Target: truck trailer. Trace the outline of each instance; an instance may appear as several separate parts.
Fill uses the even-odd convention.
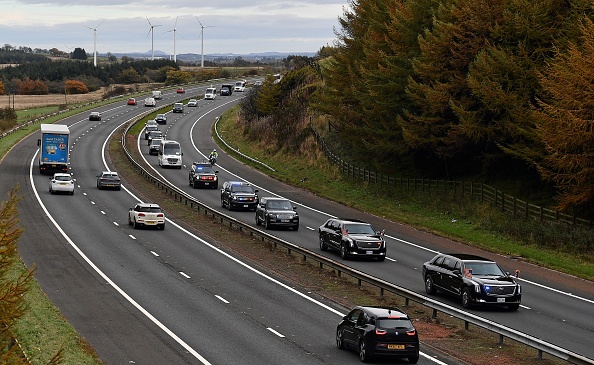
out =
[[[42,174],[58,172],[68,172],[70,140],[70,132],[68,126],[57,124],[41,124],[40,127],[41,137],[38,141],[38,146],[40,147],[39,160],[39,169]]]

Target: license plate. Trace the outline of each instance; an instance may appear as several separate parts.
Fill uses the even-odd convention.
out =
[[[500,303],[505,303],[505,298],[497,298],[497,302]]]
[[[145,224],[150,225],[155,225],[156,223],[156,221],[145,221]]]
[[[245,208],[249,207],[249,205],[245,204],[242,206]]]
[[[366,251],[366,254],[370,255],[373,254],[373,251]]]
[[[204,185],[209,185],[209,182],[205,182]]]
[[[401,350],[402,350],[406,347],[404,345],[388,344],[388,349]]]
[[[281,222],[286,223],[286,222],[290,222],[290,220],[286,219],[282,219]]]

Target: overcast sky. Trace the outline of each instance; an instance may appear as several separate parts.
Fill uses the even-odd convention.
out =
[[[175,53],[201,53],[200,21],[204,27],[204,54],[223,53],[244,54],[262,52],[315,52],[325,45],[332,45],[335,39],[334,29],[348,4],[348,0],[312,0],[290,1],[246,0],[146,0],[140,1],[112,0],[0,0],[0,46],[7,44],[17,48],[21,46],[46,49],[55,47],[65,52],[72,51],[76,47],[84,48],[87,53],[93,53],[93,30],[88,28],[97,28],[97,53],[145,52],[151,50],[150,22],[154,27],[154,49],[173,55],[175,34]]]

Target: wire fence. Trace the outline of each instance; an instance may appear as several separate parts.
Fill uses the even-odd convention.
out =
[[[495,208],[525,219],[533,219],[543,221],[553,221],[566,224],[591,228],[593,224],[592,219],[585,219],[576,216],[529,203],[488,185],[483,183],[451,180],[394,177],[356,166],[344,160],[332,152],[328,144],[312,127],[311,129],[316,139],[331,164],[338,167],[340,172],[352,179],[382,186],[387,190],[394,189],[440,195],[448,195],[454,198],[459,197],[469,198],[490,204]]]

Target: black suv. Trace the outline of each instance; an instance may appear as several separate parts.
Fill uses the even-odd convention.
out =
[[[351,257],[359,257],[363,256],[376,258],[380,261],[385,261],[387,249],[383,236],[383,232],[375,231],[373,227],[368,223],[354,219],[329,219],[318,229],[319,235],[319,246],[322,251],[332,248],[340,251],[340,256],[344,259]]]
[[[223,188],[221,190],[221,206],[226,207],[230,210],[236,208],[249,209],[255,211],[258,203],[258,190],[255,190],[249,183],[237,181],[228,181],[223,184]]]
[[[368,362],[373,356],[407,358],[409,363],[417,363],[419,359],[419,341],[418,334],[410,319],[406,313],[396,307],[357,306],[347,314],[337,326],[336,335],[336,344],[339,349],[349,348],[357,351],[362,362]]]
[[[156,131],[159,130],[158,126],[156,123],[152,124],[153,123],[147,123],[144,130],[144,134],[145,140],[148,140],[149,133],[152,131]]]
[[[446,292],[460,298],[464,308],[469,308],[475,304],[494,305],[506,306],[509,310],[517,310],[521,301],[521,287],[516,278],[504,271],[496,262],[479,256],[464,254],[438,254],[431,260],[423,264],[422,274],[425,282],[425,289],[428,294],[435,294],[438,290]]]
[[[268,229],[274,226],[283,227],[292,227],[296,232],[299,228],[299,214],[295,211],[296,207],[287,199],[283,198],[269,197],[260,199],[256,209],[255,219],[256,225],[263,224],[266,229]]]
[[[211,162],[193,162],[191,169],[189,171],[189,184],[195,188],[202,187],[206,187],[214,189],[218,189],[218,171],[215,171],[210,163]]]
[[[148,141],[147,145],[151,145],[153,139],[164,139],[164,136],[162,132],[163,131],[157,130],[153,131],[150,131],[148,135],[147,140]]]
[[[157,115],[154,120],[159,124],[166,124],[167,122],[167,116],[164,114],[157,114]]]

